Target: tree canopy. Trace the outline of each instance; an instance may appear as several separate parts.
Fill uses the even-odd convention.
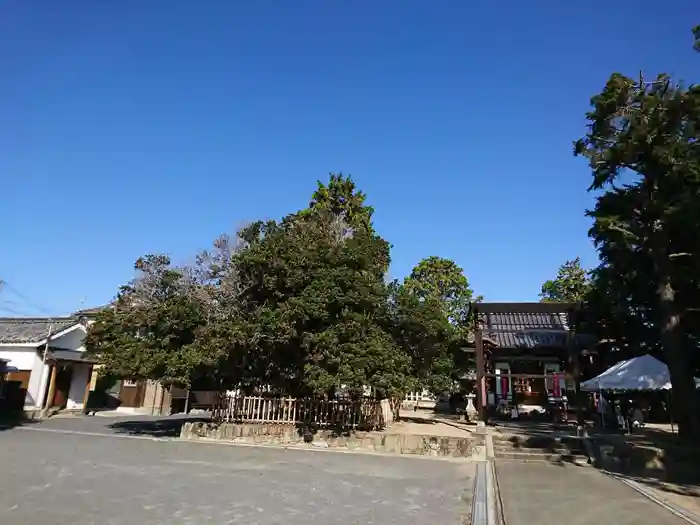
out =
[[[586,299],[590,286],[590,281],[589,274],[581,265],[580,257],[576,257],[575,259],[567,261],[559,268],[556,278],[546,281],[542,286],[540,297],[543,302],[560,302],[579,303]]]
[[[468,369],[470,364],[465,351],[468,336],[473,328],[468,317],[469,303],[475,298],[462,269],[451,260],[432,256],[419,262],[408,277],[402,283],[392,282],[392,300],[395,337],[399,345],[411,360],[411,376],[415,382],[415,388],[426,388],[436,393],[454,390],[457,382]]]
[[[467,330],[466,312],[472,292],[462,271],[454,262],[436,257],[425,259],[403,283],[386,283],[385,276],[390,263],[390,245],[376,231],[372,222],[373,210],[350,177],[331,174],[328,184],[319,182],[308,207],[280,219],[254,222],[241,229],[234,238],[221,236],[210,250],[199,253],[191,265],[174,266],[166,255],[146,255],[136,262],[137,277],[121,289],[111,308],[105,309],[90,327],[86,346],[88,351],[100,357],[108,373],[123,377],[151,379],[170,384],[250,391],[265,388],[281,393],[301,396],[332,395],[341,390],[350,395],[361,395],[368,387],[383,395],[397,398],[414,388],[427,385],[434,390],[448,389],[457,375],[457,349]]]
[[[590,236],[598,250],[601,263],[594,271],[590,305],[598,312],[599,326],[608,338],[627,348],[634,344],[641,351],[657,350],[669,367],[676,400],[675,408],[681,434],[691,439],[700,438],[700,412],[693,377],[698,363],[696,310],[700,300],[697,275],[700,263],[700,87],[675,82],[665,73],[648,80],[641,73],[637,79],[615,73],[610,77],[603,90],[591,99],[592,108],[587,114],[588,132],[575,143],[575,154],[587,157],[592,173],[590,190],[596,194],[595,207],[588,212],[593,221]],[[697,46],[699,31],[696,27],[694,34]]]
[[[138,276],[130,283],[122,287],[113,305],[99,313],[96,320],[90,327],[85,344],[87,351],[99,357],[107,372],[118,376],[143,379],[155,379],[168,383],[189,384],[199,375],[206,374],[207,369],[214,365],[215,355],[207,354],[202,347],[194,344],[197,331],[204,323],[204,310],[200,301],[189,289],[193,284],[188,280],[184,271],[173,267],[169,257],[162,255],[149,255],[136,260],[135,267]]]

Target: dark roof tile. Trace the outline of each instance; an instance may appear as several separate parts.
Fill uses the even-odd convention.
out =
[[[52,333],[55,334],[68,328],[78,323],[78,319],[72,318],[0,318],[0,344],[5,343],[37,343],[45,339],[48,335],[49,327],[52,326]]]
[[[508,348],[562,347],[566,345],[566,337],[569,330],[568,315],[563,313],[479,313],[479,322],[484,336],[498,347]]]
[[[85,353],[81,351],[61,349],[51,348],[50,346],[48,357],[55,360],[76,362],[93,363],[97,362],[97,360],[91,357],[85,355]]]
[[[105,305],[101,306],[78,310],[73,315],[76,317],[86,316],[89,317],[94,316],[98,314],[102,311],[110,307],[112,305]]]

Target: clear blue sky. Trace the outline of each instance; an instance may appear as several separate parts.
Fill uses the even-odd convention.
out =
[[[559,2],[433,0],[289,0],[172,2],[168,1],[4,0],[0,20],[0,279],[54,315],[107,302],[131,275],[134,258],[148,252],[166,252],[182,262],[220,233],[252,219],[279,217],[306,205],[318,179],[335,170],[351,174],[376,208],[376,227],[393,245],[392,276],[403,277],[423,256],[438,255],[457,260],[476,291],[490,300],[536,300],[540,286],[565,259],[580,255],[588,267],[597,260],[586,234],[589,174],[584,161],[573,157],[571,143],[584,132],[584,115],[590,98],[616,69],[625,73],[668,71],[692,82],[700,61],[691,49],[690,27],[700,21],[697,1]],[[41,312],[8,289],[0,293],[0,314]]]

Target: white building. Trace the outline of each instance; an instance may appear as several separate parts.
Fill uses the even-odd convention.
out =
[[[6,381],[18,381],[26,392],[25,401],[25,409],[59,408],[74,409],[82,409],[86,401],[90,386],[94,362],[84,356],[84,341],[87,326],[76,317],[52,318],[0,318],[0,359],[6,360]]]

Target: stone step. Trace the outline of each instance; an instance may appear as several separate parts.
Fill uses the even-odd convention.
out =
[[[510,442],[519,441],[545,441],[568,442],[574,442],[581,441],[582,438],[578,437],[565,435],[561,436],[551,435],[515,435],[493,434],[493,441],[506,441]]]
[[[532,453],[536,454],[541,453],[568,454],[580,454],[585,455],[585,450],[581,448],[553,447],[526,447],[500,446],[494,444],[494,452],[513,452]]]
[[[521,446],[510,443],[502,443],[494,442],[493,447],[494,453],[497,457],[510,454],[539,456],[544,455],[575,456],[588,457],[584,447],[577,444],[571,444],[574,446],[567,446],[560,443],[555,443],[539,446]]]
[[[584,445],[582,441],[578,440],[541,439],[521,439],[517,440],[498,438],[494,438],[493,441],[494,446],[517,448],[538,448],[542,449],[551,447],[573,449],[583,449]]]
[[[513,452],[502,452],[500,453],[496,452],[495,457],[498,460],[516,460],[526,462],[569,462],[579,464],[588,464],[589,460],[586,456],[580,455],[543,453],[537,454]]]

